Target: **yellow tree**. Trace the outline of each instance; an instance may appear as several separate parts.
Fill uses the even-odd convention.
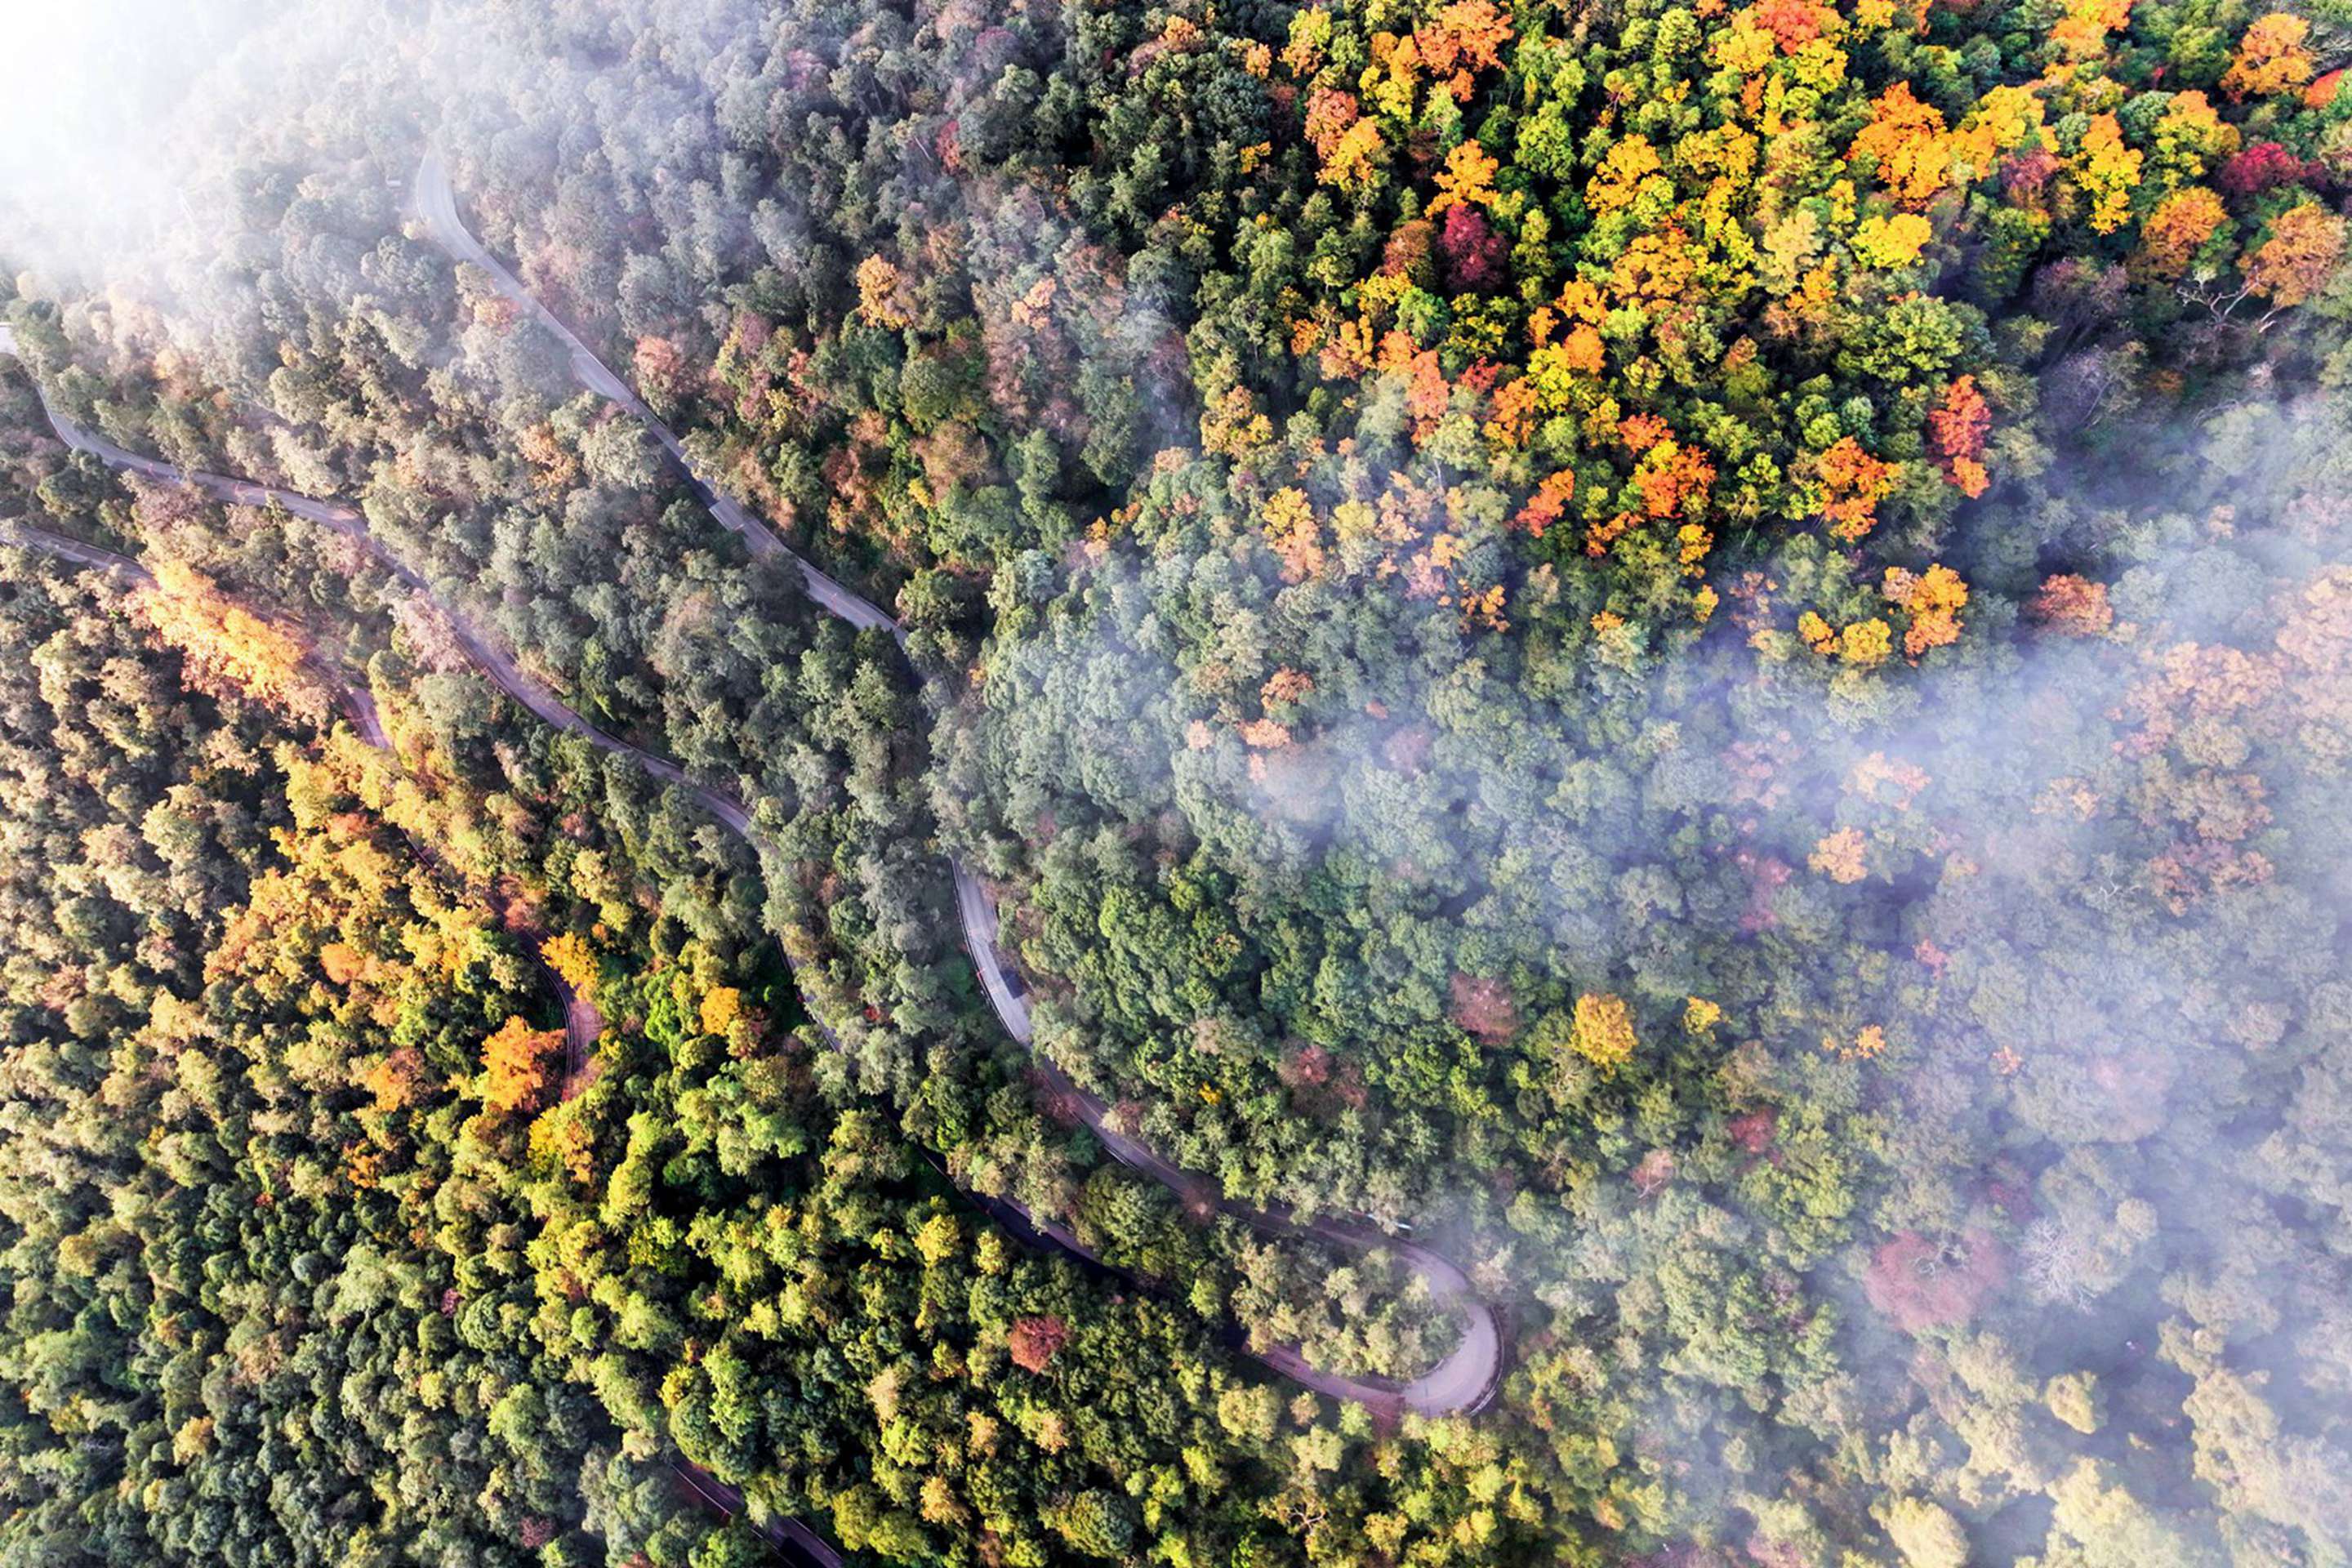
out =
[[[1606,1073],[1613,1073],[1632,1058],[1638,1043],[1629,1005],[1614,994],[1586,993],[1576,999],[1568,1045],[1572,1051]]]
[[[1281,563],[1281,575],[1286,582],[1299,583],[1318,574],[1324,567],[1325,558],[1320,527],[1306,492],[1296,488],[1285,488],[1267,499],[1261,510],[1263,534]]]
[[[2221,84],[2233,98],[2261,97],[2302,88],[2312,79],[2314,69],[2312,58],[2304,47],[2311,27],[2307,18],[2291,13],[2273,12],[2250,25]]]
[[[593,1000],[600,972],[600,961],[592,947],[575,933],[565,931],[541,944],[540,956],[572,989],[584,999]]]
[[[1884,573],[1882,593],[1889,602],[1908,614],[1912,620],[1904,641],[1905,655],[1914,660],[1929,649],[1956,642],[1961,630],[1958,613],[1969,602],[1968,584],[1949,568],[1938,563],[1917,574],[1897,568],[1889,568]]]
[[[2090,203],[2086,221],[2095,233],[2114,233],[2128,220],[2132,194],[2138,184],[2145,154],[2126,143],[2120,121],[2113,112],[2094,116],[2069,169],[2074,187]]]
[[[511,1016],[485,1041],[483,1094],[484,1104],[494,1112],[505,1113],[532,1108],[545,1085],[548,1067],[560,1054],[564,1041],[561,1031],[535,1031],[520,1017]]]
[[[2285,211],[2272,222],[2269,238],[2247,258],[2244,270],[2249,290],[2282,309],[2302,304],[2328,284],[2346,252],[2347,221],[2315,203],[2306,203]]]
[[[2183,276],[2198,254],[2228,221],[2225,206],[2218,194],[2201,185],[2188,185],[2171,193],[2158,203],[2140,226],[2140,248],[2135,259],[2139,272],[2168,281]]]
[[[141,590],[137,604],[163,640],[183,651],[193,672],[207,689],[224,695],[233,692],[254,698],[315,724],[324,725],[333,710],[333,698],[309,668],[307,647],[294,632],[260,618],[223,595],[212,581],[184,563],[169,560],[157,566],[153,586]]]

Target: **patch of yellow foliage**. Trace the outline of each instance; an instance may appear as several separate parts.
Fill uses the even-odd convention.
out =
[[[1622,998],[1612,994],[1587,993],[1576,998],[1570,1039],[1570,1049],[1606,1073],[1612,1073],[1631,1059],[1638,1044],[1629,1006]]]

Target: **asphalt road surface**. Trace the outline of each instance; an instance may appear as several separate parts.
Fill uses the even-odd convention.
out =
[[[1228,1203],[1204,1182],[1114,1126],[1102,1099],[1078,1088],[1050,1060],[1036,1055],[1037,1069],[1114,1158],[1178,1191],[1276,1234],[1305,1234],[1353,1249],[1391,1248],[1461,1321],[1463,1334],[1454,1350],[1425,1375],[1401,1387],[1390,1381],[1350,1378],[1315,1368],[1292,1348],[1248,1352],[1294,1380],[1333,1397],[1435,1416],[1476,1410],[1491,1399],[1500,1380],[1504,1351],[1497,1315],[1456,1264],[1430,1249],[1360,1226],[1322,1220],[1306,1222]],[[757,850],[750,811],[734,796],[694,781],[676,763],[613,736],[570,708],[373,537],[362,512],[352,507],[233,477],[185,469],[128,451],[68,419],[41,391],[45,412],[67,446],[158,482],[190,485],[230,504],[280,508],[360,542],[397,579],[442,614],[464,650],[499,688],[541,721],[636,762],[650,774],[681,790]],[[887,629],[904,646],[904,632],[892,618],[786,549],[775,532],[695,470],[682,443],[600,359],[473,237],[458,216],[446,172],[436,156],[421,164],[412,195],[428,234],[454,259],[483,270],[500,295],[529,313],[564,343],[581,384],[636,417],[679,462],[722,525],[740,535],[755,557],[783,553],[795,561],[814,602],[862,629]],[[994,907],[968,868],[950,862],[966,949],[1003,1026],[1025,1047],[1034,1037],[1025,998],[1002,957]],[[57,552],[113,570],[143,570],[123,558],[51,535]],[[1101,1261],[1069,1233],[1011,1205],[1053,1242],[1092,1262]],[[566,996],[567,1035],[577,1061],[585,1058],[577,1032],[603,1023],[576,1013]],[[359,725],[373,744],[383,743],[371,700]],[[0,326],[0,353],[15,353],[14,337]]]
[[[1462,1319],[1463,1335],[1455,1349],[1424,1376],[1401,1388],[1318,1372],[1293,1352],[1278,1351],[1262,1358],[1319,1392],[1377,1405],[1397,1404],[1428,1415],[1477,1409],[1491,1397],[1499,1381],[1503,1348],[1497,1314],[1475,1292],[1461,1268],[1425,1247],[1392,1240],[1369,1229],[1321,1220],[1306,1224],[1232,1205],[1210,1194],[1226,1211],[1272,1230],[1307,1234],[1350,1247],[1390,1247],[1426,1282],[1433,1297]],[[679,461],[720,523],[744,538],[757,554],[790,552],[769,526],[719,491],[688,460],[683,444],[607,365],[479,243],[462,222],[444,163],[431,153],[420,164],[413,193],[417,212],[444,252],[487,272],[499,295],[540,321],[565,345],[575,374],[585,387],[630,412]],[[968,952],[1003,1026],[1024,1046],[1032,1042],[1033,1031],[1025,999],[1002,960],[995,911],[980,882],[961,864],[952,864],[960,916]],[[1201,1194],[1203,1183],[1109,1124],[1104,1101],[1078,1089],[1049,1061],[1037,1057],[1040,1074],[1072,1105],[1113,1157],[1184,1194]],[[814,601],[860,628],[886,627],[904,645],[904,633],[893,619],[795,554]]]
[[[477,240],[459,216],[445,165],[436,154],[428,154],[420,165],[412,194],[415,208],[436,245],[453,258],[487,272],[499,294],[531,316],[565,347],[575,376],[586,388],[633,415],[689,476],[700,499],[720,524],[741,538],[754,557],[784,555],[799,565],[811,597],[831,613],[862,629],[887,629],[898,636],[898,624],[879,608],[835,581],[785,546],[777,533],[699,470],[682,442],[587,345]]]

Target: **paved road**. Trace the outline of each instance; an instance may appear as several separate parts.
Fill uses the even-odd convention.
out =
[[[0,542],[32,549],[81,564],[106,570],[142,586],[153,584],[153,576],[147,568],[127,556],[16,520],[0,521]]]
[[[831,613],[862,629],[886,629],[903,637],[895,620],[867,600],[843,586],[789,549],[772,529],[722,489],[695,465],[684,444],[600,358],[474,237],[460,218],[445,165],[436,154],[428,154],[420,165],[413,190],[413,205],[437,246],[456,259],[488,273],[499,294],[530,315],[564,345],[575,376],[586,388],[634,416],[686,471],[702,501],[722,526],[740,536],[754,557],[786,556],[801,569],[810,596]]]
[[[16,520],[0,520],[0,542],[35,550],[80,564],[105,570],[138,585],[152,587],[155,580],[148,568],[128,556]],[[360,740],[373,749],[389,751],[390,744],[371,691],[348,681],[321,663],[311,661],[307,668],[327,687],[334,691]],[[5,335],[0,335],[0,346],[7,343]]]
[[[1491,1398],[1499,1381],[1503,1352],[1498,1319],[1457,1265],[1423,1247],[1394,1241],[1370,1229],[1319,1220],[1301,1226],[1285,1214],[1264,1214],[1227,1203],[1201,1180],[1110,1124],[1107,1104],[1074,1085],[1049,1059],[1034,1056],[1042,1078],[1070,1102],[1113,1157],[1181,1193],[1203,1194],[1235,1215],[1275,1231],[1307,1234],[1352,1248],[1390,1246],[1427,1282],[1433,1297],[1461,1317],[1464,1333],[1454,1351],[1423,1377],[1402,1388],[1321,1373],[1287,1350],[1265,1358],[1292,1377],[1333,1396],[1437,1415],[1476,1409]],[[788,550],[767,524],[716,489],[689,461],[684,445],[600,358],[487,250],[463,224],[443,161],[430,153],[421,163],[412,195],[427,230],[449,256],[484,269],[501,296],[539,321],[564,344],[581,383],[636,417],[683,466],[715,516],[761,554],[787,553],[799,565],[814,601],[860,628],[887,628],[904,647],[904,632],[889,616]],[[1033,1043],[1033,1027],[1024,998],[1003,960],[993,904],[969,868],[951,861],[965,946],[1003,1026],[1024,1046]]]
[[[356,731],[364,743],[376,750],[389,752],[392,749],[388,736],[383,726],[379,710],[371,692],[354,683],[341,685],[344,706]]]
[[[1181,1193],[1202,1195],[1237,1216],[1276,1231],[1308,1234],[1351,1248],[1390,1246],[1427,1282],[1433,1297],[1461,1318],[1464,1332],[1455,1349],[1424,1376],[1402,1388],[1318,1372],[1290,1350],[1262,1357],[1298,1381],[1337,1397],[1439,1415],[1479,1408],[1491,1397],[1500,1378],[1502,1342],[1497,1317],[1458,1266],[1424,1247],[1395,1241],[1364,1228],[1321,1221],[1300,1225],[1286,1215],[1264,1214],[1227,1203],[1200,1180],[1110,1124],[1106,1103],[1078,1088],[1048,1059],[1034,1056],[1040,1076],[1072,1105],[1113,1157]],[[719,521],[751,544],[755,554],[791,553],[770,528],[697,472],[681,442],[608,366],[480,244],[462,222],[444,163],[429,153],[420,165],[414,189],[415,205],[429,233],[446,253],[488,273],[501,296],[541,322],[566,346],[575,374],[585,387],[630,412],[677,459]],[[965,945],[1003,1026],[1024,1046],[1033,1043],[1033,1027],[1024,998],[1003,960],[993,904],[969,868],[951,862]],[[892,618],[793,554],[814,601],[858,627],[886,627],[905,646],[904,633]]]
[[[1252,1354],[1281,1373],[1333,1397],[1435,1415],[1476,1410],[1490,1400],[1499,1382],[1503,1352],[1498,1319],[1458,1266],[1428,1249],[1363,1228],[1322,1220],[1301,1225],[1284,1213],[1264,1213],[1229,1203],[1204,1182],[1113,1125],[1104,1100],[1075,1085],[1049,1058],[1032,1054],[1042,1079],[1064,1097],[1113,1157],[1183,1194],[1202,1197],[1237,1217],[1276,1233],[1306,1234],[1351,1248],[1391,1247],[1426,1282],[1433,1297],[1461,1317],[1464,1333],[1455,1349],[1429,1373],[1401,1388],[1387,1380],[1354,1379],[1316,1369],[1291,1348]],[[677,763],[614,737],[571,709],[376,540],[355,508],[243,479],[189,470],[129,452],[68,419],[41,391],[45,411],[68,446],[163,483],[186,483],[235,504],[279,507],[360,542],[395,577],[443,614],[460,645],[497,686],[542,721],[635,761],[646,772],[683,791],[757,850],[750,813],[740,799],[690,779]],[[445,168],[429,155],[419,169],[413,198],[429,234],[454,258],[484,269],[502,296],[537,318],[566,344],[582,383],[642,421],[682,464],[721,522],[742,536],[754,555],[790,554],[817,604],[860,627],[888,629],[904,647],[904,632],[884,613],[788,551],[769,528],[694,471],[682,444],[607,367],[476,240],[458,217]],[[1025,1047],[1034,1031],[1024,998],[1003,959],[993,903],[967,868],[950,861],[967,951],[1003,1027]],[[1005,1202],[1055,1243],[1092,1262],[1101,1261],[1066,1231]],[[567,1037],[575,1026],[567,994]],[[9,337],[0,352],[15,352]]]
[[[563,1010],[566,1044],[566,1078],[562,1091],[564,1099],[572,1098],[582,1088],[589,1057],[604,1026],[604,1019],[597,1006],[565,979],[543,956],[543,941],[534,934],[530,940],[531,952],[559,998]]]
[[[789,1515],[776,1515],[753,1528],[789,1562],[810,1568],[845,1568],[842,1556],[800,1521]],[[676,1458],[667,1463],[687,1490],[704,1506],[731,1518],[742,1514],[746,1500],[740,1489],[724,1482],[699,1467]]]

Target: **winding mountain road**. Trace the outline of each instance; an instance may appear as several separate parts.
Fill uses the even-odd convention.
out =
[[[12,544],[110,573],[141,587],[153,587],[156,579],[149,569],[131,557],[16,520],[0,520],[0,544]],[[604,1029],[604,1018],[593,1004],[576,991],[543,957],[543,936],[534,930],[523,932],[532,958],[545,976],[563,1012],[569,1078],[575,1079],[583,1071],[587,1056]],[[389,753],[393,748],[372,692],[315,660],[310,671],[333,691],[359,740],[373,750]],[[50,416],[63,437],[71,421],[59,422],[53,408]],[[0,335],[0,346],[9,341]]]
[[[1504,1352],[1498,1316],[1458,1265],[1430,1249],[1360,1226],[1252,1209],[1227,1200],[1208,1183],[1116,1127],[1102,1099],[1078,1087],[1049,1058],[1032,1053],[1039,1076],[1084,1121],[1112,1157],[1173,1189],[1274,1234],[1306,1235],[1357,1250],[1385,1247],[1402,1257],[1436,1300],[1461,1319],[1462,1335],[1454,1349],[1424,1376],[1401,1386],[1388,1380],[1350,1378],[1315,1367],[1289,1346],[1246,1352],[1288,1378],[1335,1398],[1433,1416],[1474,1412],[1491,1400],[1500,1382]],[[231,504],[280,508],[362,544],[396,579],[439,611],[459,644],[494,684],[543,721],[636,762],[650,774],[679,789],[758,851],[750,810],[734,796],[693,780],[676,763],[612,735],[572,710],[377,540],[356,508],[242,479],[191,470],[130,452],[72,422],[37,387],[51,425],[68,447],[156,481],[189,485]],[[684,445],[598,357],[478,241],[461,221],[444,164],[430,154],[421,163],[412,194],[415,211],[437,246],[453,258],[485,272],[500,296],[530,315],[564,344],[580,383],[635,417],[677,461],[711,512],[759,558],[784,555],[798,567],[812,601],[858,628],[887,630],[905,647],[905,634],[896,620],[790,550],[770,527],[700,474]],[[950,859],[965,947],[1003,1026],[1024,1047],[1032,1044],[1033,1028],[1024,996],[1001,955],[997,914],[982,886],[966,867]],[[1069,1232],[1004,1199],[987,1199],[988,1207],[1010,1209],[1053,1243],[1092,1263],[1101,1261]],[[109,558],[90,563],[141,572],[134,562],[50,535],[48,540]],[[382,737],[370,702],[362,732]],[[14,338],[0,325],[0,353],[15,354]],[[583,1026],[566,998],[567,1035]]]
[[[547,687],[522,670],[514,658],[370,532],[362,513],[349,506],[247,479],[188,469],[131,453],[79,425],[57,407],[45,388],[37,389],[54,431],[68,447],[95,456],[110,465],[164,484],[187,485],[230,504],[280,510],[312,521],[364,547],[388,573],[440,613],[462,648],[499,687],[542,721],[588,739],[601,748],[630,757],[655,776],[684,791],[740,837],[751,837],[751,814],[740,800],[694,781],[676,763],[616,738],[570,708]],[[373,743],[383,743],[370,701],[370,716],[361,726]],[[97,551],[111,559],[98,563],[145,572],[121,557]],[[14,337],[0,333],[0,353],[14,353]]]
[[[413,189],[413,205],[437,246],[455,260],[471,265],[488,275],[499,295],[529,314],[565,347],[574,375],[584,387],[632,415],[677,461],[688,477],[702,502],[721,525],[740,536],[753,557],[785,556],[799,567],[810,597],[833,615],[861,629],[886,629],[903,642],[904,635],[896,620],[867,600],[841,585],[789,549],[772,529],[702,475],[683,443],[599,357],[476,238],[459,216],[446,170],[437,154],[428,154],[421,163]]]
[[[1298,1222],[1287,1214],[1261,1212],[1230,1203],[1203,1182],[1112,1125],[1103,1100],[1076,1087],[1049,1058],[1032,1053],[1041,1078],[1071,1105],[1114,1158],[1187,1196],[1203,1197],[1227,1213],[1275,1232],[1304,1234],[1359,1250],[1381,1245],[1394,1249],[1429,1287],[1433,1298],[1463,1320],[1463,1335],[1455,1349],[1430,1373],[1400,1389],[1319,1372],[1292,1352],[1276,1350],[1264,1358],[1295,1379],[1337,1397],[1377,1405],[1399,1404],[1422,1415],[1441,1415],[1477,1409],[1491,1397],[1499,1381],[1503,1348],[1497,1316],[1457,1265],[1423,1247],[1392,1240],[1369,1228],[1326,1221]],[[905,633],[893,618],[790,550],[772,528],[700,474],[683,443],[598,355],[481,245],[461,219],[445,163],[430,153],[420,163],[413,191],[414,206],[436,242],[448,256],[485,271],[501,298],[531,316],[564,345],[575,375],[586,388],[629,412],[677,459],[717,520],[743,539],[755,556],[784,555],[797,564],[813,601],[857,627],[887,629],[905,647]],[[1003,1027],[1024,1047],[1032,1044],[1033,1029],[1025,1001],[1002,957],[995,910],[979,881],[965,866],[950,859],[965,945]]]
[[[1452,1352],[1419,1380],[1366,1400],[1363,1384],[1322,1372],[1290,1350],[1278,1346],[1258,1356],[1295,1380],[1341,1398],[1395,1404],[1427,1415],[1478,1409],[1493,1394],[1502,1362],[1497,1318],[1457,1264],[1427,1247],[1331,1220],[1299,1221],[1285,1209],[1255,1210],[1227,1201],[1207,1180],[1173,1163],[1150,1146],[1117,1129],[1104,1100],[1075,1084],[1048,1057],[1032,1056],[1038,1074],[1054,1092],[1071,1104],[1114,1158],[1153,1177],[1181,1195],[1201,1200],[1268,1231],[1308,1236],[1359,1250],[1382,1246],[1397,1253],[1427,1284],[1433,1299],[1463,1319],[1464,1337]],[[1024,994],[1000,959],[998,914],[980,882],[963,864],[951,861],[965,943],[1003,1025],[1022,1045],[1030,1045],[1034,1033]]]

